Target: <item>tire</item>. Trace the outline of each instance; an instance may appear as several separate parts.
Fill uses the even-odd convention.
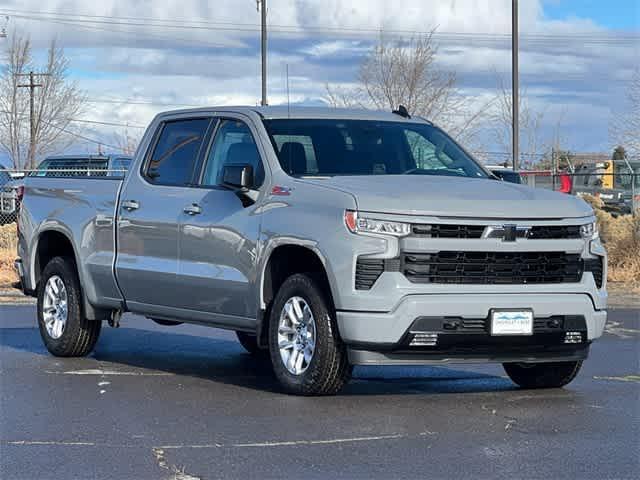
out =
[[[508,363],[503,364],[505,371],[512,381],[523,388],[529,389],[548,388],[560,388],[570,383],[577,375],[582,365],[582,361],[567,362],[542,363],[534,364]]]
[[[296,274],[289,277],[278,290],[271,310],[269,326],[269,349],[275,375],[286,392],[298,395],[332,395],[337,393],[350,378],[352,368],[349,363],[346,349],[339,336],[333,308],[317,282],[308,274]],[[296,334],[294,324],[286,314],[285,305],[290,309],[294,307],[294,301],[303,313],[304,320],[297,325],[305,324],[304,335],[300,329]],[[282,355],[293,355],[298,345],[301,349],[294,355],[301,363],[297,373],[290,371]],[[280,343],[294,345],[281,354]],[[281,319],[291,324],[281,328]],[[313,348],[309,350],[311,343],[313,337]],[[297,344],[298,339],[305,344]],[[311,355],[305,355],[311,350]]]
[[[245,332],[237,331],[235,332],[239,342],[246,351],[250,354],[254,356],[263,356],[267,355],[268,351],[260,348],[258,345],[256,336]]]
[[[85,318],[82,310],[82,295],[74,261],[65,257],[55,257],[46,265],[38,285],[37,296],[37,309],[39,330],[44,343],[49,352],[55,356],[62,357],[78,357],[85,356],[92,351],[98,339],[101,329],[102,321],[90,321]],[[58,307],[51,306],[55,297],[46,291],[51,284],[57,284],[58,291],[64,291],[66,295],[66,302],[61,301],[58,294]],[[67,317],[64,321],[51,320],[51,316],[44,311],[50,312],[56,309],[56,319]],[[55,289],[51,286],[51,292],[55,293]],[[62,314],[66,311],[66,316]]]

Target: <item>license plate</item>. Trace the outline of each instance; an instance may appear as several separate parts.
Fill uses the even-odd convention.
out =
[[[504,335],[533,335],[533,310],[491,310],[491,335],[497,336]]]
[[[601,193],[600,198],[604,199],[609,200],[613,199],[613,195],[611,194],[602,194]]]

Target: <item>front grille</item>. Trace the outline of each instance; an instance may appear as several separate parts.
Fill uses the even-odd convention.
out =
[[[603,285],[603,270],[604,270],[602,257],[597,257],[599,258],[585,260],[584,270],[591,272],[594,278],[596,284],[599,289],[601,289]]]
[[[477,239],[480,239],[488,225],[437,224],[414,224],[412,227],[412,234],[419,237],[434,238]],[[581,239],[580,225],[556,225],[550,226],[539,225],[530,227],[525,238],[534,240],[553,239]]]
[[[563,226],[560,225],[556,226],[532,226],[526,238],[533,239],[580,239],[581,237],[580,226],[576,225],[568,226]]]
[[[583,262],[579,254],[567,254],[563,252],[476,252],[442,251],[437,253],[426,254],[418,253],[405,253],[402,257],[401,270],[410,282],[417,283],[480,284],[518,284],[541,283],[579,283],[583,270]]]
[[[412,226],[412,233],[416,236],[431,238],[446,238],[469,239],[480,239],[486,227],[483,225],[462,225],[440,224],[417,224]]]
[[[358,258],[356,263],[355,286],[356,290],[370,290],[377,280],[385,270],[385,264],[383,259],[370,259]]]

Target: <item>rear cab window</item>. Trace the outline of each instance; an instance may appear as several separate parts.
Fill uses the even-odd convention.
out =
[[[194,170],[197,164],[198,156],[211,120],[210,118],[192,118],[181,120],[173,120],[165,122],[160,128],[160,132],[150,157],[143,170],[143,175],[149,182],[159,185],[185,186],[192,183]]]

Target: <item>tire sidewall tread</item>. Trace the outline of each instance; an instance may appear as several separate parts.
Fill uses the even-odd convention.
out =
[[[98,338],[101,328],[101,321],[89,321],[84,317],[82,305],[82,294],[75,264],[72,259],[65,257],[55,257],[44,268],[37,290],[37,313],[39,330],[44,343],[49,352],[55,356],[70,357],[85,356],[93,349]],[[42,312],[45,286],[50,277],[58,275],[64,283],[67,295],[67,320],[61,337],[57,339],[51,338],[46,329]]]
[[[562,362],[540,363],[531,365],[526,367],[516,363],[507,363],[503,365],[506,373],[516,384],[523,388],[529,389],[552,388],[560,388],[568,384],[575,379],[580,370],[582,365],[582,361],[572,361],[570,362]]]
[[[332,305],[315,279],[309,274],[295,274],[286,279],[278,291],[274,300],[269,321],[269,348],[274,372],[284,389],[289,393],[301,395],[331,395],[337,393],[350,377],[351,369],[348,360],[346,349],[339,336]],[[299,296],[305,299],[313,314],[316,334],[314,354],[308,367],[302,374],[298,375],[291,374],[284,365],[281,359],[278,344],[278,330],[280,313],[286,301],[294,296]]]

